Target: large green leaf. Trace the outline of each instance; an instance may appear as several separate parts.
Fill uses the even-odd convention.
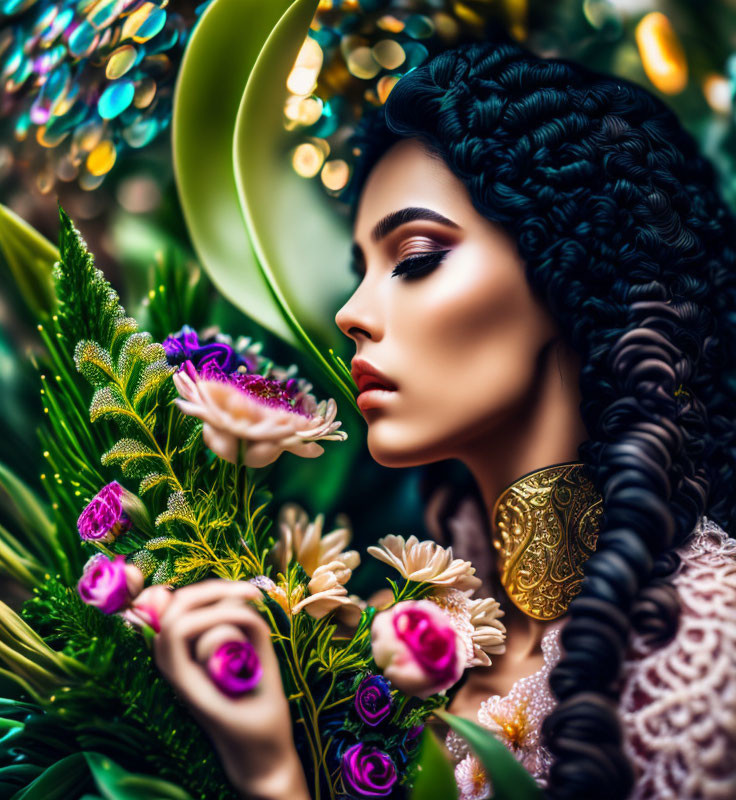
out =
[[[493,800],[542,800],[543,796],[541,791],[534,780],[502,743],[487,730],[473,722],[440,710],[435,712],[441,718],[458,734],[466,740],[481,762],[490,778],[493,792]]]
[[[0,462],[0,505],[9,512],[17,524],[27,543],[37,555],[41,557],[47,569],[54,563],[53,554],[57,546],[54,525],[43,504],[31,489],[6,466]],[[32,555],[24,548],[19,554],[28,557]]]
[[[453,769],[447,757],[443,751],[435,735],[429,728],[425,728],[422,737],[421,748],[418,763],[419,770],[411,796],[411,800],[456,800],[458,792]]]
[[[192,800],[191,795],[180,787],[167,781],[149,776],[130,773],[107,757],[98,753],[86,752],[84,754],[98,789],[106,800]]]
[[[263,326],[313,357],[329,381],[354,404],[354,393],[349,377],[323,354],[330,346],[337,347],[340,336],[334,322],[334,312],[350,291],[348,227],[317,182],[300,178],[291,167],[289,149],[293,146],[283,126],[283,103],[287,95],[286,80],[306,36],[319,0],[214,0],[201,18],[191,38],[178,77],[174,101],[173,136],[175,175],[184,214],[197,254],[221,293]]]
[[[218,288],[225,296],[268,329],[293,344],[298,342],[274,299],[252,251],[239,205],[233,162],[233,141],[237,113],[248,77],[265,41],[289,4],[291,0],[214,0],[202,15],[191,37],[182,62],[176,86],[173,114],[173,155],[176,179],[185,219],[197,254]]]
[[[89,772],[82,753],[75,753],[54,763],[28,785],[13,795],[11,800],[69,800],[69,798],[78,796],[80,791],[86,788]]]
[[[48,314],[53,310],[55,303],[51,274],[52,267],[59,257],[58,249],[37,231],[7,207],[0,203],[0,251],[4,257],[21,293],[32,311],[38,315]]]

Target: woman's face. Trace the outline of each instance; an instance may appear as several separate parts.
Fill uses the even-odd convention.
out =
[[[388,467],[412,466],[449,458],[463,458],[464,449],[513,423],[533,387],[540,354],[558,332],[546,309],[532,296],[513,239],[475,210],[465,186],[442,161],[429,155],[418,139],[404,139],[393,145],[373,168],[362,191],[354,227],[354,266],[361,280],[352,296],[336,315],[337,326],[357,344],[352,373],[362,361],[378,371],[394,390],[363,390],[357,400],[368,425],[368,447],[375,460]],[[359,387],[371,382],[366,376],[359,380]]]

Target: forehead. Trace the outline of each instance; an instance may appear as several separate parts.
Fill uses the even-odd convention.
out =
[[[419,139],[401,139],[385,153],[372,169],[363,187],[357,209],[353,229],[355,241],[368,242],[374,225],[388,212],[414,206],[431,208],[452,219],[474,212],[467,189],[442,160],[429,154]]]

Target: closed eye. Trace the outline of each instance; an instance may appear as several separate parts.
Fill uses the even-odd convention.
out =
[[[450,251],[449,249],[432,251],[408,257],[397,264],[394,268],[391,274],[392,278],[398,276],[408,280],[421,277],[427,274],[436,268]]]

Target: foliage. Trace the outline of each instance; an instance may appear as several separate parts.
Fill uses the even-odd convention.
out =
[[[481,762],[492,779],[493,793],[494,800],[541,800],[542,794],[536,783],[503,744],[476,723],[439,710],[438,715],[457,733],[466,740]]]
[[[391,687],[392,712],[378,730],[368,727],[354,706],[360,681],[377,672],[371,653],[371,625],[376,609],[366,607],[355,630],[346,629],[332,612],[318,618],[294,607],[310,594],[310,576],[294,556],[273,575],[270,494],[257,471],[217,458],[203,445],[200,422],[177,409],[172,367],[163,346],[128,316],[67,215],[61,210],[60,259],[53,271],[57,309],[39,328],[48,351],[42,377],[45,423],[41,435],[48,472],[43,475],[51,504],[50,511],[18,478],[0,465],[0,486],[13,523],[13,531],[0,527],[0,568],[33,590],[20,616],[0,604],[0,693],[8,698],[0,703],[0,792],[17,800],[40,798],[151,798],[227,800],[234,797],[209,741],[155,667],[149,652],[150,640],[117,615],[106,615],[82,602],[75,585],[87,553],[121,554],[141,569],[148,583],[182,584],[213,576],[236,580],[255,579],[262,590],[260,609],[269,623],[293,717],[297,743],[315,799],[341,796],[341,758],[345,748],[359,742],[389,753],[399,771],[402,795],[410,790],[416,775],[416,729],[447,699],[441,693],[421,702]],[[80,510],[114,477],[143,505],[132,529],[106,543],[81,540],[76,529]],[[446,787],[449,764],[437,762],[437,744],[424,744],[419,797],[436,797],[436,786]],[[167,313],[162,286],[150,299],[149,316],[159,339],[184,308],[196,308],[198,289]],[[395,601],[424,597],[430,586],[406,581],[393,585]],[[186,287],[173,280],[178,294]]]

